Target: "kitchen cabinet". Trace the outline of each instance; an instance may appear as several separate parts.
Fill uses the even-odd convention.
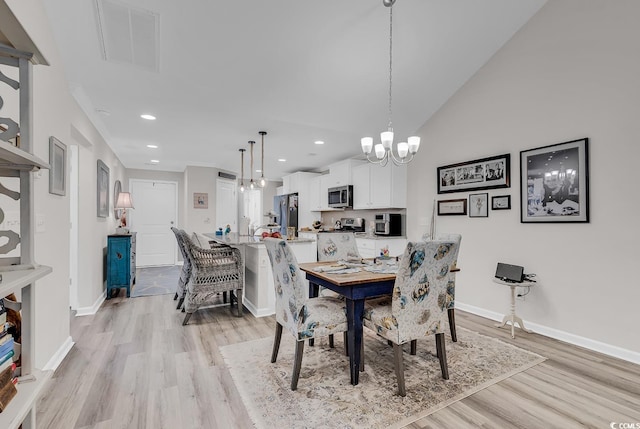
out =
[[[310,180],[310,186],[311,198],[310,203],[312,211],[341,211],[341,209],[332,208],[328,206],[328,196],[327,191],[332,180],[329,174],[326,174],[315,177]]]
[[[312,181],[320,174],[307,172],[297,172],[283,177],[283,190],[285,194],[294,193],[298,193],[298,227],[310,227],[315,220],[319,220],[320,215],[313,212],[318,210],[314,208],[317,203],[317,194],[313,190]]]
[[[353,174],[354,209],[402,208],[406,208],[406,203],[407,175],[406,166],[397,166],[392,164],[388,164],[383,167],[377,164],[372,164],[368,163],[354,167]]]
[[[374,238],[356,237],[356,243],[361,257],[366,258],[372,258],[380,256],[380,253],[383,248],[388,247],[390,256],[401,256],[404,252],[407,243],[407,239],[403,237],[378,237],[380,236]]]
[[[329,168],[330,173],[325,177],[327,188],[350,185],[352,184],[352,170],[354,167],[363,163],[361,160],[349,159],[340,161],[330,165]]]

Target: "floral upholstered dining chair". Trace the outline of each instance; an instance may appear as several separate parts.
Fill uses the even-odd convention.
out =
[[[457,338],[455,322],[455,291],[456,271],[452,271],[457,269],[457,261],[461,243],[462,236],[460,234],[446,233],[441,233],[436,235],[436,240],[443,241],[451,241],[457,243],[457,249],[453,257],[453,263],[450,268],[449,277],[447,285],[447,311],[451,337],[453,342],[457,342]],[[412,346],[413,353],[415,353],[415,342]]]
[[[271,264],[276,295],[276,327],[271,362],[275,363],[277,359],[283,327],[296,338],[296,345],[291,385],[291,390],[296,390],[300,371],[305,340],[347,331],[346,309],[343,301],[330,297],[308,298],[308,289],[303,280],[303,275],[299,268],[295,257],[285,240],[265,237],[264,241]]]
[[[357,246],[354,232],[346,232],[334,233],[328,232],[330,233],[317,233],[318,261],[331,261],[346,260],[361,259]]]
[[[409,342],[431,335],[435,335],[437,352],[443,379],[449,379],[445,350],[444,331],[447,321],[447,287],[449,280],[449,271],[457,252],[458,244],[453,241],[427,241],[429,242],[408,243],[399,265],[399,269],[391,298],[385,297],[366,301],[365,306],[363,325],[393,344],[395,370],[398,381],[398,394],[406,397],[402,345]]]

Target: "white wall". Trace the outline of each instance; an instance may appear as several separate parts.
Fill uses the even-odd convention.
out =
[[[409,194],[420,198],[409,198],[408,229],[410,238],[417,239],[427,227],[418,224],[420,217],[430,217],[433,199],[465,198],[469,193],[437,195],[436,170],[438,166],[506,153],[512,156],[511,189],[488,191],[490,195],[511,194],[513,208],[509,211],[491,211],[488,218],[437,217],[437,232],[462,232],[456,301],[460,303],[503,314],[509,310],[508,289],[491,281],[498,261],[525,266],[526,272],[537,273],[539,282],[524,302],[518,302],[518,311],[524,319],[557,334],[601,346],[622,356],[629,350],[632,359],[640,360],[640,337],[636,332],[640,286],[635,272],[639,257],[640,228],[637,223],[640,206],[636,183],[640,128],[640,58],[638,54],[640,2],[633,0],[555,0],[549,2],[475,75],[421,128],[422,146],[416,160],[409,167]],[[590,138],[590,224],[521,224],[519,208],[519,151],[582,138]]]
[[[90,307],[98,302],[102,293],[103,248],[106,244],[106,236],[116,228],[113,215],[105,219],[96,217],[96,181],[97,159],[102,159],[111,169],[110,181],[111,193],[114,180],[123,178],[123,166],[105,143],[69,93],[59,57],[42,4],[39,0],[5,0],[8,5],[51,65],[33,67],[33,139],[35,155],[45,160],[49,159],[49,136],[55,136],[67,145],[80,144],[80,182],[79,211],[80,215],[79,284],[80,306]],[[35,367],[44,367],[69,340],[69,222],[70,216],[69,197],[48,194],[48,172],[44,171],[41,179],[35,180],[35,212],[45,216],[45,232],[35,233],[35,259],[39,263],[53,267],[53,273],[38,282],[36,290]]]

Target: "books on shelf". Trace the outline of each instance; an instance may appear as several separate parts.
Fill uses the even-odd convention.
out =
[[[9,365],[0,372],[0,413],[2,412],[17,393],[17,390],[15,386],[17,379],[14,374],[16,367],[15,363],[8,361]]]

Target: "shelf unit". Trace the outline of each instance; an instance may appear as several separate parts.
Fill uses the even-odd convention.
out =
[[[0,184],[7,178],[19,178],[19,192],[14,192],[0,186],[0,205],[9,198],[19,199],[20,225],[19,241],[20,249],[20,257],[7,257],[0,254],[0,273],[2,277],[0,284],[0,299],[14,292],[20,297],[21,315],[21,374],[17,387],[17,393],[0,414],[0,428],[15,429],[21,426],[25,429],[35,429],[35,405],[47,382],[52,375],[52,371],[41,371],[34,368],[35,336],[33,330],[35,323],[35,294],[36,281],[52,272],[52,268],[37,264],[34,259],[34,238],[35,228],[33,172],[49,168],[49,164],[33,154],[32,143],[32,100],[31,83],[33,55],[28,53],[16,50],[4,45],[0,48],[0,65],[18,68],[19,82],[8,78],[0,82],[19,92],[19,121],[15,122],[9,118],[4,118],[15,126],[14,132],[6,131],[0,139]],[[18,131],[20,135],[20,147],[15,146],[4,140],[13,138]],[[5,101],[0,97],[0,109]],[[5,254],[12,250],[7,248]]]

